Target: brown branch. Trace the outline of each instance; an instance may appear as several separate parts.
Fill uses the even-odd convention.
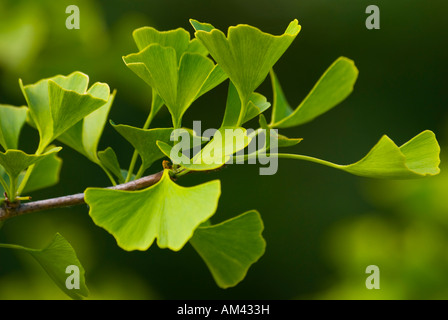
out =
[[[20,203],[8,203],[6,200],[1,208],[0,206],[0,221],[3,221],[12,217],[28,213],[36,212],[56,208],[68,207],[76,205],[85,204],[84,193],[79,193],[77,194],[43,200],[30,202],[22,204]],[[157,173],[126,183],[107,188],[107,189],[118,190],[124,190],[131,191],[140,189],[154,185],[160,180],[163,174],[163,171]]]

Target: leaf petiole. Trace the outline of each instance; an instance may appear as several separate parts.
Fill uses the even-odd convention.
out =
[[[137,150],[134,149],[133,155],[129,167],[127,176],[125,180],[125,184],[131,180],[136,163],[139,155],[137,151]],[[148,129],[151,123],[154,118],[156,113],[158,110],[154,112],[155,99],[153,99],[151,105],[151,110],[142,129]]]
[[[0,183],[6,193],[9,194],[9,188],[6,182],[3,178],[4,177],[0,176]]]

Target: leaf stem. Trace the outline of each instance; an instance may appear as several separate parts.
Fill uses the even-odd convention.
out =
[[[136,175],[135,174],[135,179],[138,179],[142,177],[144,173],[145,169],[142,163],[141,165]]]
[[[17,179],[11,179],[11,176],[10,178],[10,187],[9,192],[10,190],[9,199],[7,199],[11,202],[15,202],[18,195],[16,190],[17,188]]]
[[[23,246],[11,244],[1,244],[0,242],[0,248],[14,249],[18,249],[21,250],[26,249]],[[26,250],[35,251],[36,251],[38,250],[30,249],[27,248]]]
[[[246,115],[246,111],[248,102],[248,98],[245,96],[241,97],[241,94],[240,96],[241,104],[241,108],[237,123],[237,125],[235,126],[240,127],[243,123],[244,119]]]
[[[138,154],[137,150],[134,150],[133,154],[128,171],[127,178],[126,176],[125,183],[130,181],[132,177],[133,172],[137,161],[138,159]],[[155,115],[153,111],[154,109],[152,104],[151,110],[142,129],[148,129]]]
[[[114,186],[118,184],[117,183],[116,181],[109,171],[110,170],[108,170],[102,165],[100,161],[97,162],[97,163],[106,174],[111,182]]]
[[[292,154],[285,154],[279,153],[281,154],[271,154],[271,156],[278,156],[278,158],[285,158],[301,160],[312,162],[334,168],[340,169],[342,167],[346,167],[344,166],[335,164],[331,162],[323,160],[313,157],[304,155]]]
[[[0,176],[0,183],[2,186],[5,192],[8,194],[10,193],[9,191],[9,187],[6,182],[3,178],[4,177]]]
[[[302,160],[312,162],[330,167],[338,169],[345,167],[344,165],[340,165],[313,157],[304,155],[294,154],[274,153],[269,154],[270,157],[274,157],[291,159]],[[263,149],[250,154],[239,156],[234,156],[234,161],[242,160],[246,160],[256,158],[260,155],[259,151],[266,152],[266,151],[267,150]]]

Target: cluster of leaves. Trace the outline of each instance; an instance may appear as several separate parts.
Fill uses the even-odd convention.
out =
[[[111,124],[135,149],[129,168],[123,170],[113,149],[98,150],[98,146],[115,94],[111,93],[107,84],[97,82],[88,89],[88,76],[80,72],[45,79],[30,85],[20,84],[27,103],[27,107],[0,106],[0,144],[6,152],[0,152],[0,183],[6,195],[3,208],[26,199],[23,194],[56,184],[62,160],[56,155],[61,148],[51,144],[57,140],[79,152],[103,169],[113,185],[129,182],[143,176],[155,161],[170,156],[175,145],[171,138],[173,130],[182,128],[182,116],[197,99],[228,79],[228,93],[225,112],[220,131],[229,128],[240,129],[243,143],[228,148],[214,138],[209,141],[186,127],[194,146],[205,145],[199,153],[190,158],[184,155],[185,161],[165,170],[159,182],[143,190],[135,191],[89,188],[85,192],[85,200],[89,206],[92,220],[115,237],[118,245],[125,250],[147,250],[156,239],[158,247],[179,251],[189,242],[204,260],[217,284],[223,288],[234,286],[243,280],[250,266],[262,256],[265,250],[265,242],[262,236],[263,224],[260,214],[254,210],[238,215],[231,219],[214,225],[209,220],[216,212],[221,191],[219,179],[189,188],[178,186],[171,178],[195,171],[204,171],[218,168],[232,158],[236,159],[235,153],[247,147],[252,139],[265,129],[268,137],[276,137],[279,148],[297,145],[303,139],[286,137],[277,133],[277,129],[297,126],[310,121],[337,105],[352,92],[358,73],[354,63],[345,57],[339,58],[329,67],[296,109],[290,107],[272,68],[297,36],[301,28],[297,20],[292,21],[282,35],[275,36],[248,25],[239,25],[228,29],[228,35],[208,24],[190,20],[196,32],[193,40],[184,28],[162,32],[150,27],[135,29],[133,36],[139,52],[123,57],[125,64],[151,87],[152,93],[151,109],[142,129],[122,124]],[[440,149],[433,133],[426,130],[400,147],[385,135],[362,160],[349,165],[340,165],[303,155],[270,152],[270,156],[311,161],[362,176],[382,178],[414,178],[437,174]],[[64,291],[74,299],[87,295],[84,277],[80,291],[75,293],[64,286],[65,267],[70,264],[77,265],[83,270],[72,248],[62,236],[58,235],[45,250],[35,250],[8,244],[0,246],[25,251],[35,257]],[[18,136],[25,122],[37,129],[41,140],[36,151],[32,156],[18,149]],[[263,113],[272,106],[263,95],[255,91],[269,75],[271,79],[273,92],[271,121],[269,125]],[[164,105],[170,111],[173,126],[169,128],[150,128],[152,120]],[[259,117],[260,128],[251,134],[247,134],[244,124],[255,117]],[[201,155],[208,154],[211,148],[220,154],[222,160],[211,164]],[[247,159],[269,153],[270,146],[267,141],[263,147],[243,157]],[[140,157],[140,169],[134,169]],[[222,150],[216,151],[218,144]]]

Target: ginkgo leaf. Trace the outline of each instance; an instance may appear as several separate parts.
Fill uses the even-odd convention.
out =
[[[289,158],[309,161],[322,164],[328,166],[361,176],[377,178],[394,179],[409,179],[422,177],[436,175],[440,172],[439,166],[440,162],[440,148],[433,131],[426,130],[399,147],[387,136],[383,136],[380,140],[370,151],[366,156],[356,163],[348,165],[340,165],[308,156],[288,154],[277,154],[282,158]]]
[[[59,181],[60,173],[62,165],[63,160],[54,153],[49,156],[36,163],[34,168],[29,177],[25,187],[22,193],[25,194],[56,185]],[[19,185],[22,178],[25,174],[25,170],[19,175]]]
[[[129,68],[150,86],[155,89],[168,107],[175,107],[177,96],[178,70],[178,62],[175,48],[169,47],[165,47],[158,44],[151,44],[139,52],[125,56],[123,60],[128,68]]]
[[[251,140],[247,133],[246,129],[242,128],[228,127],[223,127],[216,131],[211,141],[195,155],[191,159],[184,154],[184,150],[182,144],[178,144],[173,147],[162,141],[157,141],[157,145],[162,152],[168,157],[169,157],[174,164],[178,164],[187,169],[193,171],[205,171],[217,169],[231,160],[230,156],[247,147]]]
[[[278,142],[278,147],[290,147],[296,145],[302,141],[304,139],[302,138],[290,138],[280,134],[278,134],[276,135]],[[271,132],[272,134],[272,131]]]
[[[172,128],[165,128],[143,129],[138,128],[126,125],[116,125],[112,123],[112,126],[136,149],[142,160],[143,168],[147,169],[157,160],[162,158],[166,155],[158,149],[156,142],[161,141],[171,146],[178,140],[183,141],[188,144],[191,149],[204,143],[205,139],[195,135],[191,130],[182,128],[177,130],[177,136],[173,133],[174,129]],[[182,136],[183,132],[186,134],[187,138]]]
[[[229,28],[227,36],[221,31],[208,24],[204,24],[194,20],[189,20],[196,30],[195,36],[202,42],[218,65],[226,72],[238,91],[241,100],[246,103],[251,95],[255,90],[264,80],[273,66],[279,59],[291,44],[300,31],[301,27],[296,19],[291,22],[283,35],[277,36],[265,33],[254,27],[247,25],[238,25]],[[244,119],[246,107],[243,104],[241,120]]]
[[[74,250],[68,241],[58,233],[57,233],[51,243],[43,249],[31,249],[17,245],[5,244],[0,244],[0,248],[5,248],[23,251],[31,255],[42,267],[59,288],[70,297],[73,299],[82,299],[88,296],[89,292],[85,282],[85,270],[78,259]],[[78,272],[79,269],[79,288],[69,289],[66,284],[71,272]],[[70,267],[74,270],[77,269],[76,271],[71,271],[67,268]],[[70,273],[66,273],[68,269]]]
[[[272,114],[271,123],[276,123],[293,113],[294,110],[291,108],[286,98],[278,79],[272,68],[270,74],[272,86],[273,96],[273,101]]]
[[[0,166],[0,193],[2,196],[5,192],[8,194],[10,194],[9,185],[9,177],[8,175],[1,165]],[[2,202],[4,199],[0,197],[0,205],[2,205]]]
[[[212,60],[199,54],[186,52],[182,55],[178,63],[176,51],[173,47],[164,47],[156,43],[148,46],[138,53],[122,57],[127,66],[148,84],[157,91],[157,93],[163,100],[171,114],[173,119],[173,123],[175,127],[180,127],[181,120],[184,113],[197,98],[201,95],[215,87],[227,78],[224,72],[218,67],[213,64]]]
[[[104,167],[117,177],[120,183],[123,183],[125,179],[123,177],[122,171],[116,154],[114,150],[110,147],[109,147],[103,151],[98,152],[98,158]]]
[[[189,32],[182,28],[178,28],[174,30],[164,31],[159,31],[154,28],[150,27],[143,27],[137,29],[133,31],[133,37],[139,51],[140,51],[152,44],[158,44],[164,47],[170,47],[174,49],[177,57],[177,61],[179,61],[183,53],[188,49],[190,42],[190,36]]]
[[[39,149],[41,152],[51,142],[71,127],[78,123],[82,119],[108,102],[110,94],[109,85],[102,83],[95,83],[91,88],[87,90],[89,80],[88,76],[80,72],[75,72],[67,76],[63,76],[59,75],[51,78],[41,80],[34,84],[24,86],[21,80],[19,82],[23,93],[27,101],[32,121],[38,130],[41,138]]]
[[[208,56],[209,52],[208,51],[202,44],[198,39],[195,38],[191,40],[188,47],[187,48],[186,52],[196,53],[204,56]]]
[[[59,182],[59,178],[60,172],[62,165],[63,160],[54,153],[49,156],[39,161],[35,164],[33,169],[29,177],[25,187],[22,193],[26,194],[42,189],[50,187],[55,185]],[[2,179],[9,186],[10,180],[8,175],[5,171],[1,165],[0,168],[0,180]],[[26,169],[19,174],[17,185],[20,185],[26,173]],[[9,195],[9,188],[4,188],[0,183],[0,194],[7,192]],[[48,150],[54,149],[54,146],[49,146]]]
[[[160,248],[168,248],[175,251],[180,250],[188,241],[192,237],[195,230],[200,224],[207,220],[215,213],[221,192],[219,179],[192,187],[182,187],[173,182],[169,175],[169,170],[165,170],[160,181],[154,185],[146,189],[138,191],[127,191],[107,189],[88,188],[85,193],[86,202],[90,208],[89,213],[95,224],[105,229],[114,236],[119,246],[125,250],[147,250],[157,237],[157,243]]]
[[[7,105],[0,105],[0,144],[5,150],[10,149],[18,149],[18,144],[20,132],[26,120],[27,112],[27,107],[18,107]]]
[[[18,150],[8,150],[4,153],[0,151],[0,164],[8,175],[11,180],[16,180],[22,172],[30,166],[36,164],[46,158],[51,156],[55,153],[59,152],[62,148],[58,147],[50,150],[43,154],[39,155],[29,155],[22,151]]]
[[[137,46],[140,51],[152,44],[158,44],[164,47],[170,47],[174,49],[176,53],[177,62],[179,62],[184,52],[196,53],[205,56],[209,55],[207,49],[196,39],[190,40],[190,33],[181,28],[167,31],[159,31],[151,27],[143,27],[133,31],[133,37]],[[198,95],[199,96],[210,90],[215,86],[214,83],[218,82],[220,77],[224,76],[225,78],[221,81],[218,84],[226,79],[227,75],[219,68],[214,68],[217,69],[212,72]],[[153,101],[150,116],[152,119],[158,112],[163,105],[163,101],[159,96],[156,90],[153,87],[152,96]]]
[[[97,151],[99,142],[101,137],[113,102],[116,94],[115,90],[110,96],[106,104],[86,116],[81,120],[62,134],[57,139],[77,151],[85,156],[93,162],[98,163]]]
[[[208,55],[208,52],[204,46],[196,39],[190,40],[190,36],[189,32],[182,28],[178,28],[174,30],[164,31],[160,31],[150,27],[142,27],[134,30],[133,35],[134,40],[137,46],[140,51],[144,49],[148,46],[155,43],[165,47],[172,47],[176,52],[178,62],[184,52],[198,53],[204,56]]]
[[[142,164],[145,169],[149,168],[155,161],[164,157],[164,155],[157,147],[156,142],[159,140],[172,144],[170,139],[173,128],[142,129],[126,125],[118,125],[112,124],[115,129],[137,150],[142,160]]]
[[[266,245],[265,241],[262,236],[263,224],[260,214],[256,211],[250,211],[216,225],[201,226],[195,231],[194,236],[190,239],[190,243],[202,258],[208,267],[212,275],[219,287],[224,288],[232,287],[236,285],[244,279],[251,265],[255,263],[264,254]]]
[[[294,111],[289,105],[280,86],[279,81],[272,70],[271,77],[274,95],[274,103],[272,111],[272,116],[271,127],[284,128],[300,125],[310,121],[334,107],[344,100],[352,91],[358,75],[358,71],[353,61],[344,57],[340,57],[327,69],[311,91],[298,107]]]

